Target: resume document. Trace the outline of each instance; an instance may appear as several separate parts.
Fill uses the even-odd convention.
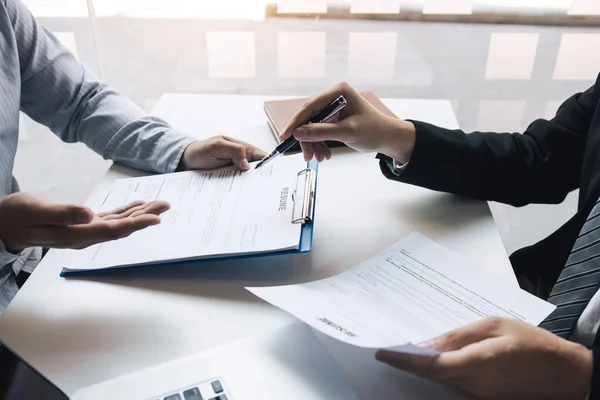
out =
[[[493,277],[476,273],[477,269],[466,267],[467,263],[449,250],[418,233],[414,233],[376,256],[339,275],[310,283],[273,287],[251,287],[247,289],[264,300],[292,314],[314,328],[339,340],[358,346],[370,348],[385,348],[401,346],[397,351],[414,352],[429,352],[409,344],[416,344],[436,337],[444,333],[491,316],[514,318],[537,326],[556,307],[518,288],[502,284]]]
[[[194,171],[116,180],[99,211],[109,211],[137,200],[162,200],[170,203],[171,209],[162,215],[160,224],[134,233],[129,237],[96,245],[89,248],[71,253],[67,270],[88,270],[171,261],[222,257],[296,249],[299,245],[302,225],[291,223],[294,204],[292,194],[296,187],[299,172],[307,167],[301,154],[292,156],[281,157],[264,167],[243,172],[233,168],[224,168],[206,172]]]

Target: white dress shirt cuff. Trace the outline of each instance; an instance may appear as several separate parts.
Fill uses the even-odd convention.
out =
[[[408,162],[403,164],[393,159],[388,157],[387,159],[386,157],[386,164],[389,169],[394,175],[399,176],[403,173],[402,172],[407,168]]]

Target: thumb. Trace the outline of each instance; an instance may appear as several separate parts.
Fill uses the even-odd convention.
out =
[[[420,346],[430,348],[440,352],[445,352],[458,350],[474,343],[480,342],[486,339],[495,337],[499,335],[502,328],[503,320],[498,318],[488,318],[444,334],[430,341],[420,344]]]
[[[419,376],[428,379],[443,381],[450,376],[450,373],[457,375],[463,374],[473,362],[477,360],[477,352],[472,352],[461,350],[445,353],[435,356],[431,356],[411,354],[403,354],[383,349],[378,351],[375,355],[376,359],[391,366]]]
[[[47,204],[38,203],[31,211],[29,217],[32,225],[68,225],[85,224],[90,222],[94,219],[94,214],[90,209],[85,206],[47,203]]]
[[[229,146],[229,155],[234,164],[241,170],[248,170],[249,168],[246,149],[243,145],[235,143],[231,143],[231,146]]]
[[[425,371],[432,370],[438,361],[439,356],[433,356],[435,357],[420,355],[400,353],[384,349],[381,349],[376,352],[375,356],[376,360],[382,362],[399,369],[405,370],[405,371],[421,375],[425,373]]]
[[[317,123],[305,125],[298,128],[293,132],[294,137],[299,141],[308,142],[319,142],[327,140],[332,140],[344,142],[350,138],[350,129],[344,121],[336,123]]]

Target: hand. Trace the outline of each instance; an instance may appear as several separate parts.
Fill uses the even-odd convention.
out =
[[[95,244],[125,237],[138,230],[160,223],[158,215],[169,209],[169,203],[158,201],[148,203],[141,201],[137,201],[113,211],[101,213],[96,215],[87,207],[75,205],[53,204],[40,197],[25,193],[18,193],[7,196],[0,201],[0,238],[8,251],[16,253],[27,247],[34,246],[41,246],[55,248],[83,248]]]
[[[590,387],[593,362],[591,352],[580,345],[563,339],[545,330],[511,319],[490,318],[441,336],[424,346],[429,347],[441,352],[438,357],[407,355],[381,350],[375,355],[378,360],[417,375],[456,387],[482,399],[557,399],[584,400]]]
[[[179,164],[178,170],[189,170],[212,169],[227,165],[233,162],[240,170],[248,170],[249,166],[248,162],[261,160],[267,153],[249,144],[239,140],[225,136],[217,136],[204,140],[196,141],[192,143],[185,149]]]
[[[329,90],[310,99],[292,119],[279,138],[283,140],[293,135],[301,144],[306,160],[311,160],[314,154],[319,162],[331,158],[331,152],[322,141],[331,140],[339,141],[356,150],[363,152],[379,152],[387,155],[400,162],[408,162],[414,148],[416,134],[414,125],[409,122],[389,117],[380,112],[355,90],[346,83],[340,83]],[[337,122],[302,125],[341,94],[346,97],[347,105],[340,113]]]

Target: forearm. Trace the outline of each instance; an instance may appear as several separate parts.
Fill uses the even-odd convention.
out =
[[[31,117],[46,125],[65,142],[83,142],[91,149],[105,158],[139,169],[161,172],[171,172],[175,170],[185,148],[193,140],[176,132],[165,122],[149,116],[129,99],[117,93],[111,88],[99,82],[81,65],[75,62],[70,53],[54,59],[52,68],[46,68],[22,84],[22,89],[24,93],[22,107]]]
[[[391,173],[383,158],[381,164],[382,171],[388,178],[436,190],[459,194],[486,200],[493,200],[518,206],[534,202],[543,203],[557,203],[563,200],[567,193],[577,187],[582,155],[582,145],[567,135],[563,135],[548,121],[539,120],[530,127],[535,133],[517,134],[503,134],[478,132],[467,134],[459,130],[448,130],[418,121],[413,122],[416,129],[414,149],[410,156],[410,162],[401,175],[397,176]],[[554,147],[565,149],[566,156],[553,151]],[[553,138],[541,137],[540,131],[549,133]],[[552,144],[548,145],[548,139]]]
[[[193,140],[175,132],[166,122],[150,117],[131,101],[100,82],[75,59],[58,41],[55,37],[38,24],[26,8],[18,0],[7,0],[7,7],[15,33],[21,66],[21,109],[35,120],[47,126],[65,142],[82,142],[104,157],[140,169],[162,172],[170,172],[175,170],[185,147]]]
[[[73,115],[82,116],[71,120],[65,130],[59,136],[67,142],[82,142],[105,158],[139,169],[161,172],[171,172],[175,171],[185,148],[194,140],[175,131],[166,123],[160,119],[149,116],[128,99],[106,86],[90,80],[84,85],[89,87],[81,103],[85,104],[81,113],[74,111]]]
[[[591,121],[598,107],[600,80],[600,74],[595,84],[584,92],[573,95],[561,105],[555,117],[550,120],[539,119],[530,124],[523,134],[509,133],[476,132],[469,134],[459,130],[448,130],[422,122],[414,121],[415,131],[415,141],[409,164],[400,176],[391,175],[382,161],[383,172],[390,178],[436,190],[450,192],[487,200],[492,200],[519,206],[531,203],[560,203],[568,193],[578,187],[581,168],[584,161],[584,150]],[[397,129],[398,134],[402,134],[402,129]]]

